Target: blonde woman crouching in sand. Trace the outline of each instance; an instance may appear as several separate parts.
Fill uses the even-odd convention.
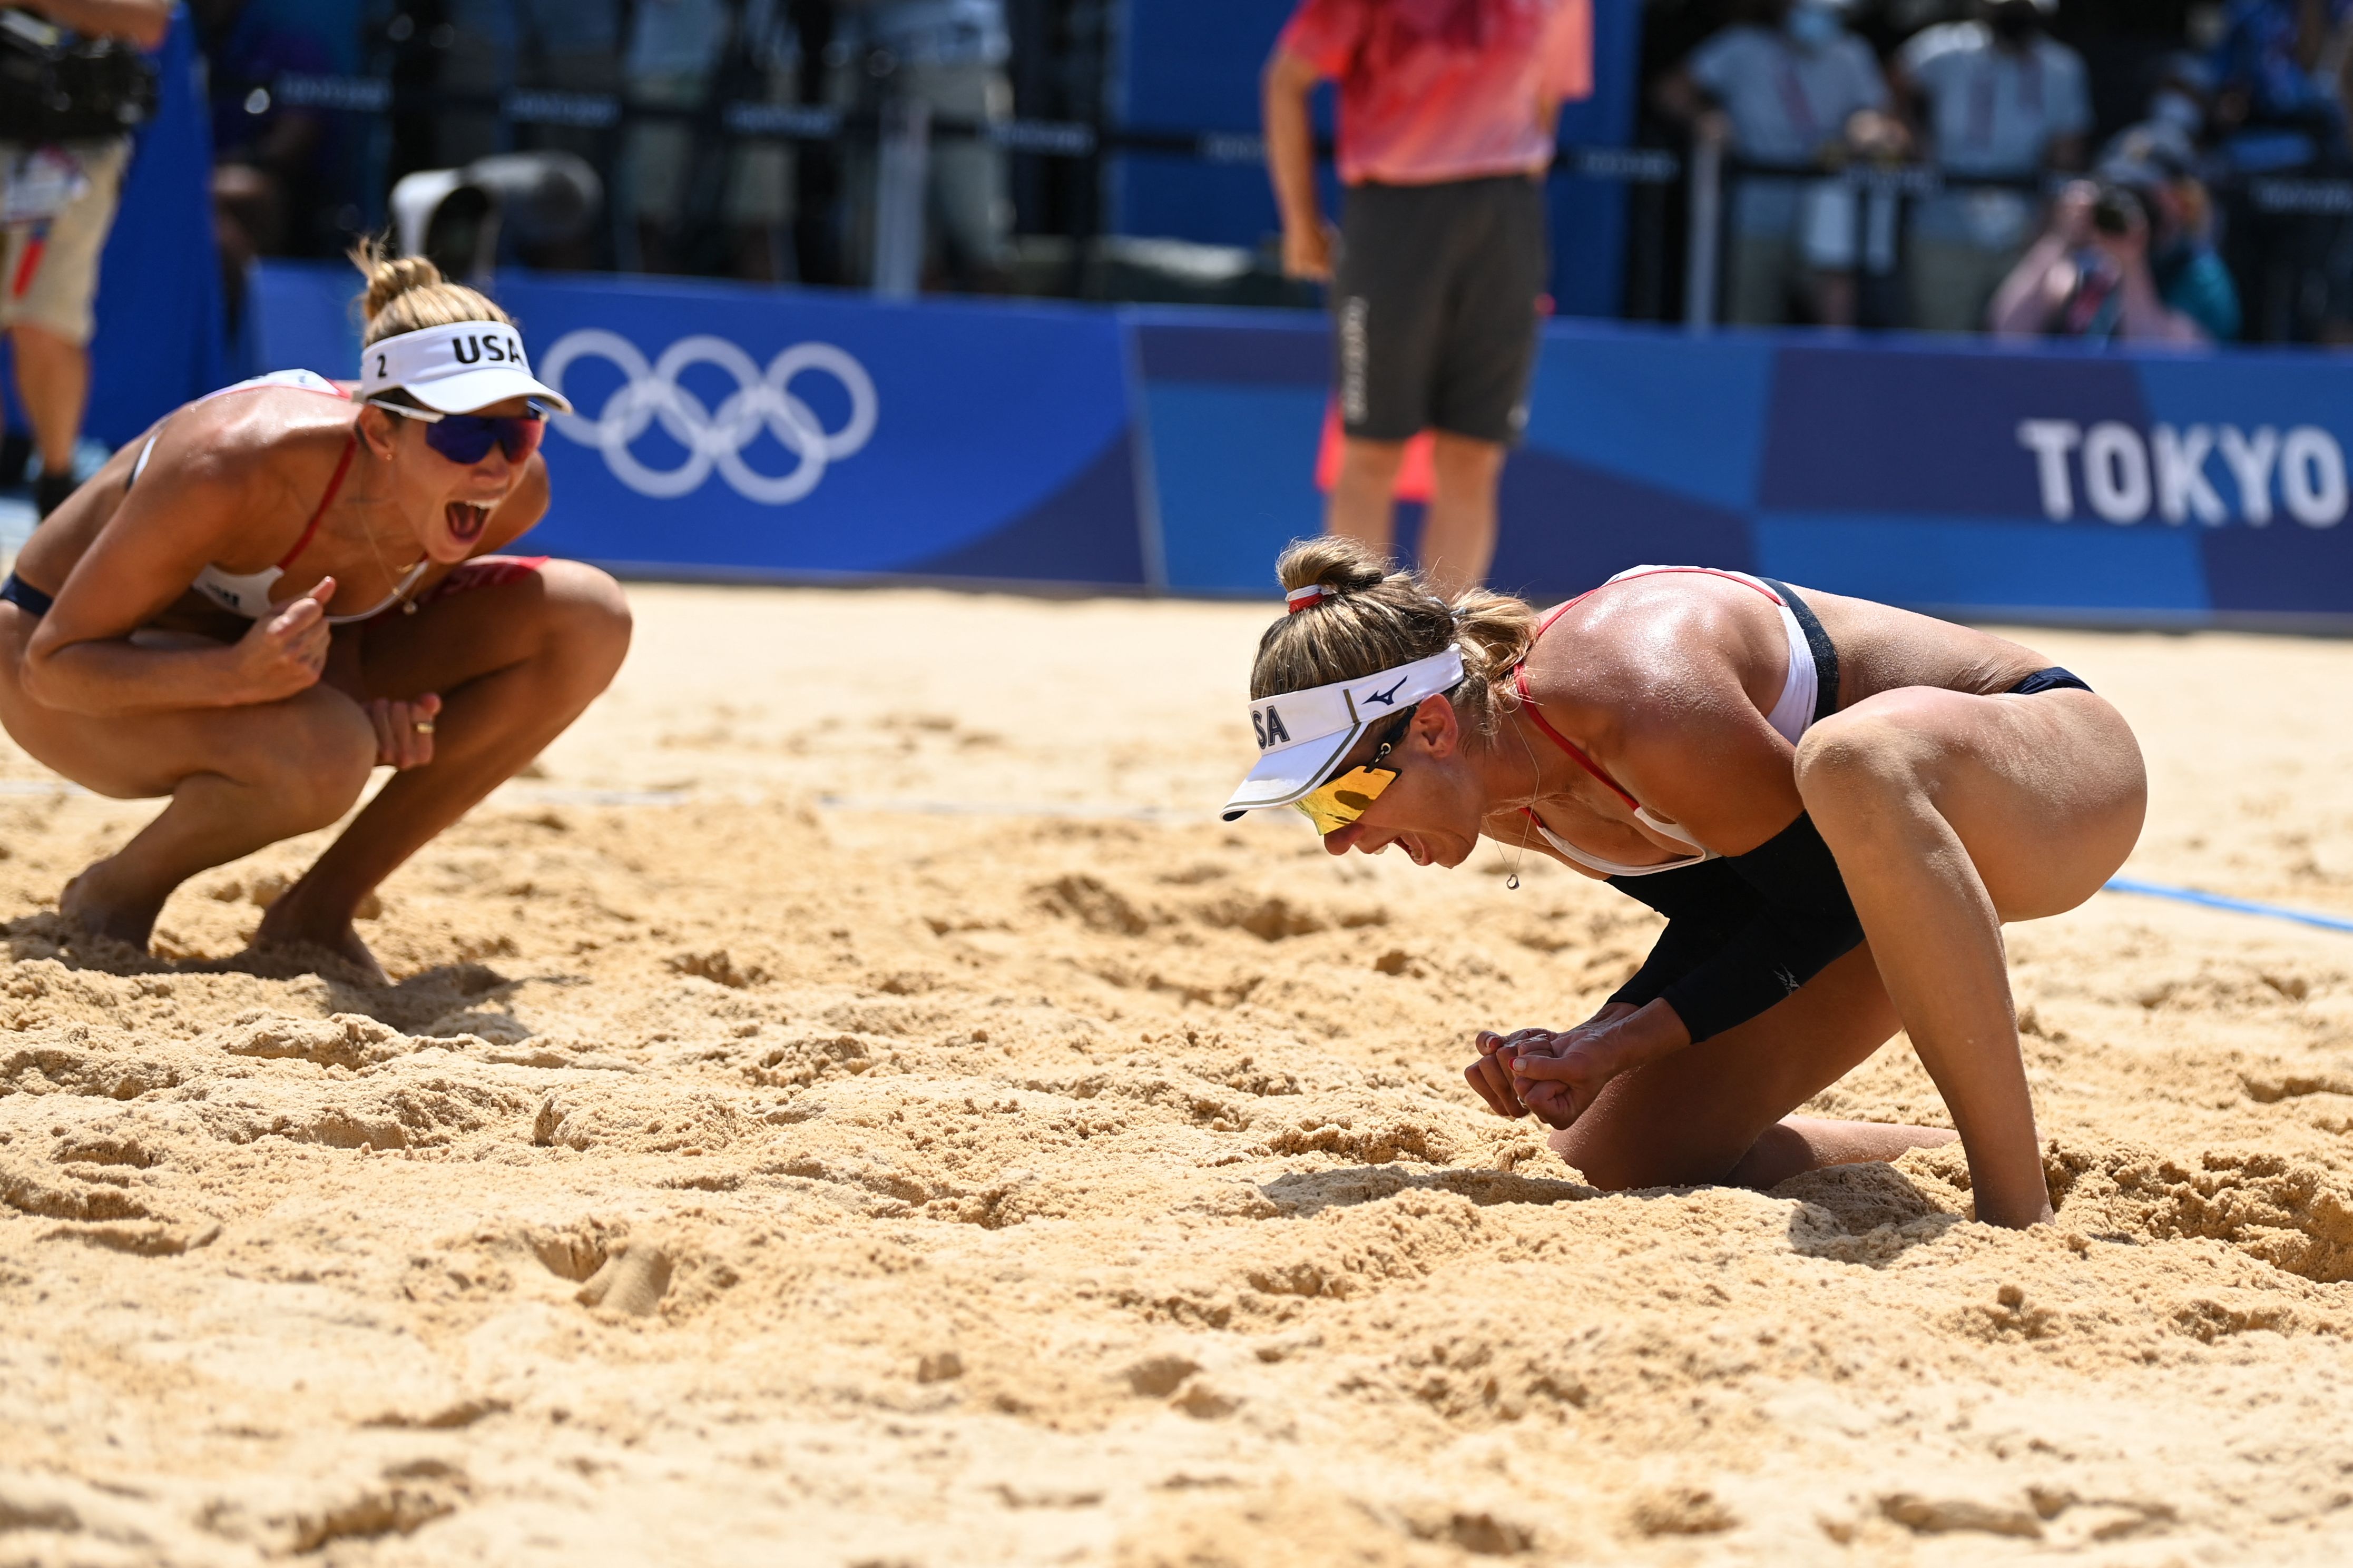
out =
[[[61,913],[83,929],[143,948],[167,896],[189,876],[340,819],[379,764],[400,770],[304,876],[269,907],[256,942],[329,949],[379,983],[384,976],[352,926],[355,909],[378,882],[559,735],[610,681],[629,643],[629,611],[612,579],[576,563],[498,553],[538,521],[549,500],[538,445],[543,409],[569,405],[531,376],[514,324],[494,304],[420,259],[390,260],[364,247],[365,347],[356,384],[290,371],[216,393],[175,411],[122,449],[36,531],[0,591],[0,723],[33,757],[98,794],[119,798],[170,796],[168,806],[117,852],[86,868],[61,895]]]
[[[1449,604],[1349,541],[1295,544],[1278,564],[1291,611],[1262,637],[1250,684],[1261,758],[1226,811],[1298,805],[1335,855],[1401,846],[1418,865],[1461,866],[1484,833],[1511,855],[1525,847],[1618,887],[1670,920],[1648,962],[1590,1018],[1569,1028],[1480,1034],[1467,1079],[1498,1115],[1540,1117],[1562,1156],[1603,1188],[1725,1182],[1764,1188],[1805,1171],[1951,1141],[1939,1130],[1791,1116],[1903,1028],[1940,1090],[1967,1152],[1979,1220],[2021,1227],[2052,1215],[1999,928],[2073,909],[2098,889],[2133,847],[2144,819],[2147,779],[2135,738],[2117,711],[2075,678],[2020,644],[1874,603],[1700,568],[1640,567],[1541,617],[1521,601],[1474,591]]]

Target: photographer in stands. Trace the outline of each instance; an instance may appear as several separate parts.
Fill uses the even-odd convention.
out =
[[[2128,132],[2099,167],[2099,183],[2077,182],[2059,195],[2049,227],[2003,283],[1992,304],[1989,325],[2004,337],[2064,336],[2103,341],[2192,344],[2230,340],[2240,331],[2240,307],[2234,282],[2207,238],[2207,195],[2203,185],[2162,141],[2144,131]]]
[[[1891,77],[1928,154],[1948,178],[2018,181],[2017,188],[1965,185],[1925,199],[1914,208],[1908,255],[1914,324],[1934,331],[1971,332],[1982,327],[1988,301],[2032,239],[2042,195],[2033,185],[2046,170],[2081,169],[2093,117],[2084,59],[2073,49],[2046,35],[2042,22],[2057,0],[1989,0],[1979,18],[1928,27],[1905,44]]]
[[[99,265],[131,147],[128,128],[142,120],[154,103],[154,75],[133,50],[159,47],[168,31],[172,0],[26,0],[26,5],[0,9],[0,323],[8,332],[19,395],[42,466],[36,488],[36,509],[44,517],[73,491],[73,458],[87,400]]]

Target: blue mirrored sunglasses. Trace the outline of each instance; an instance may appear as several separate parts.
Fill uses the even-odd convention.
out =
[[[422,409],[374,397],[368,405],[426,424],[426,443],[439,455],[463,467],[484,460],[495,445],[512,463],[521,463],[538,448],[544,432],[545,412],[534,406],[527,415],[513,416],[454,415]]]

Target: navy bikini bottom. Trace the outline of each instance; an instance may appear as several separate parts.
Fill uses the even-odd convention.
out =
[[[2062,667],[2050,667],[2032,672],[2009,689],[2009,694],[2029,695],[2060,689],[2079,689],[2088,691],[2092,690],[2087,682]],[[0,597],[6,596],[4,589],[0,591]]]
[[[16,604],[37,617],[44,616],[53,607],[53,596],[26,583],[12,571],[0,584],[0,600]]]

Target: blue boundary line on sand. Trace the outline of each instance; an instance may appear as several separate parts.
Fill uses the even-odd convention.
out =
[[[2276,919],[2341,932],[2353,932],[2353,919],[2327,915],[2144,880],[2118,877],[2105,882],[2104,890],[2164,899],[2210,908]]]

